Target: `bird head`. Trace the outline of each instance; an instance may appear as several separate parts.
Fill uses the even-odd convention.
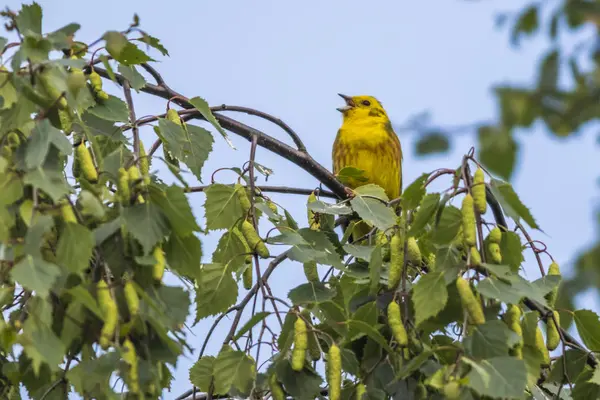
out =
[[[344,120],[353,119],[364,119],[368,118],[377,119],[381,119],[387,122],[388,117],[382,105],[375,97],[362,95],[363,96],[349,96],[341,94],[337,94],[343,98],[346,103],[345,107],[336,108],[343,114]]]

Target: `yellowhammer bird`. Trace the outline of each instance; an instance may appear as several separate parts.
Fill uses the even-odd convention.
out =
[[[367,180],[362,182],[351,179],[347,186],[354,188],[371,183],[375,184],[383,188],[390,199],[398,198],[402,190],[402,151],[399,139],[393,130],[387,114],[379,101],[371,96],[349,96],[338,94],[346,101],[346,106],[337,109],[343,114],[343,122],[334,142],[332,154],[334,175],[338,173],[343,167],[353,167],[364,171],[363,175]],[[368,232],[362,226],[360,233],[355,229],[353,237],[357,239]]]

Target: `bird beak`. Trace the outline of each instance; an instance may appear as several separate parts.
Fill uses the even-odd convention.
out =
[[[336,109],[339,111],[343,113],[349,110],[355,106],[354,101],[353,101],[351,96],[349,96],[342,94],[338,93],[339,96],[343,98],[346,103],[346,106],[338,108]]]

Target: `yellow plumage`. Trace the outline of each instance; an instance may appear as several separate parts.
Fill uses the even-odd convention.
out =
[[[375,184],[383,188],[390,199],[398,198],[402,190],[402,151],[399,139],[393,130],[387,114],[379,101],[371,96],[356,96],[352,97],[339,94],[346,102],[346,106],[337,109],[343,114],[343,122],[334,142],[332,154],[333,162],[333,170],[335,174],[345,167],[353,167],[364,171],[363,177],[368,180],[361,182],[352,179],[347,185],[353,188],[371,183]],[[353,237],[360,237],[355,230]],[[366,233],[363,227],[359,232]]]

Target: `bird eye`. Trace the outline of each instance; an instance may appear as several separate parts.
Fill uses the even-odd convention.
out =
[[[370,106],[371,103],[367,100],[363,100],[362,103],[364,106]]]

